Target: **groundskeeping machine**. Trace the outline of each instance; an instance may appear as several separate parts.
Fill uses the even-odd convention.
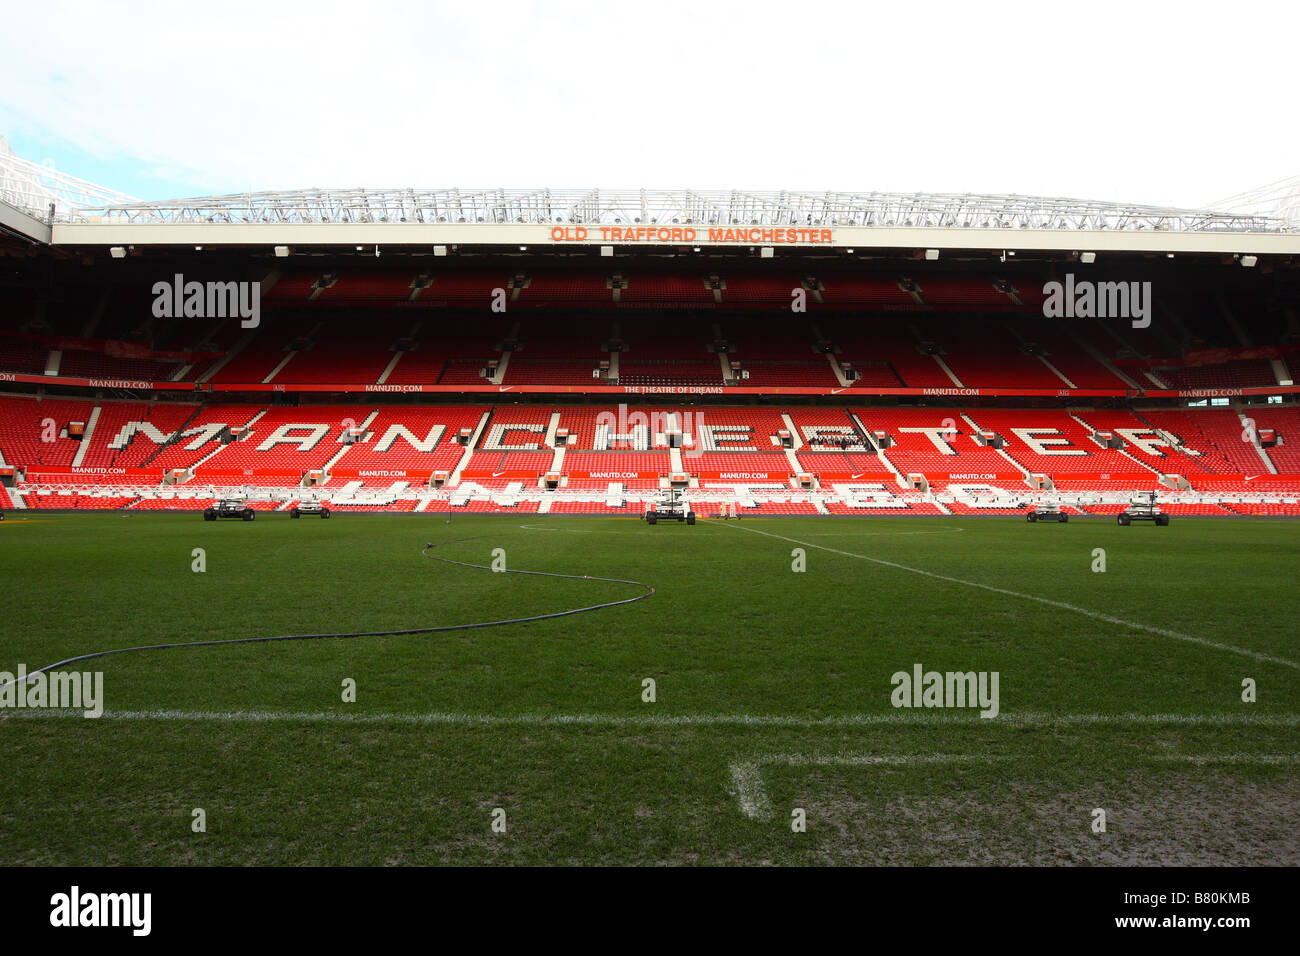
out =
[[[1027,521],[1031,523],[1041,522],[1051,522],[1066,523],[1069,519],[1068,514],[1063,511],[1058,503],[1040,503],[1031,507],[1026,514]]]
[[[650,505],[644,516],[647,524],[653,525],[662,520],[667,521],[674,520],[694,526],[696,519],[695,511],[691,510],[686,501],[682,490],[674,488],[665,491],[659,501]]]
[[[215,505],[207,508],[203,512],[203,520],[208,521],[214,521],[219,518],[236,519],[251,521],[255,519],[255,512],[245,499],[220,499]]]
[[[1155,492],[1146,492],[1133,496],[1128,506],[1117,515],[1117,523],[1122,526],[1127,526],[1136,521],[1150,521],[1159,526],[1166,526],[1170,524],[1171,516],[1158,507]]]
[[[327,520],[331,515],[330,509],[325,502],[315,499],[301,500],[290,512],[291,518],[296,519],[302,516],[318,516]]]

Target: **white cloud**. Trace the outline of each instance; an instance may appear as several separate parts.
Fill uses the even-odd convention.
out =
[[[635,186],[1017,192],[1194,205],[1299,172],[1300,128],[1288,118],[1297,7],[1285,2],[1241,15],[1218,4],[937,4],[664,2],[656,3],[226,3],[213,15],[173,3],[92,6],[47,0],[8,11],[0,49],[0,122],[54,133],[99,156],[137,158],[143,168],[178,170],[210,191],[328,186]]]

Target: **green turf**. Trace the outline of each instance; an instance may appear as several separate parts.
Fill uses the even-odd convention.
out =
[[[104,718],[1,710],[0,853],[13,863],[1300,863],[1300,670],[1293,598],[1300,564],[1300,523],[1176,520],[1169,529],[1088,519],[1043,526],[1010,519],[773,519],[658,526],[625,519],[339,515],[332,519],[203,522],[193,515],[21,515],[0,524],[0,671],[118,646],[276,634],[410,628],[544,613],[637,595],[633,586],[495,573],[437,563],[419,554],[427,540],[441,556],[487,565],[500,547],[510,568],[635,579],[657,590],[636,604],[537,623],[431,635],[232,646],[120,655],[77,666],[104,672]],[[919,662],[928,670],[998,671],[1001,716],[982,721],[973,710],[894,709],[890,676]],[[1182,640],[973,585],[1035,596],[1195,639]],[[1107,833],[1090,831],[1092,809],[1107,810]],[[207,811],[207,833],[190,832],[193,808]],[[790,811],[804,808],[808,832],[791,832]],[[1242,703],[1241,681],[1257,681],[1258,702]],[[792,572],[792,548],[805,547],[807,571]],[[192,548],[206,549],[206,573],[192,572]],[[506,833],[489,829],[494,807],[506,810]],[[356,680],[357,702],[341,701],[343,679]],[[642,679],[656,680],[657,701],[642,702]],[[1105,548],[1107,572],[1093,573],[1094,548]]]

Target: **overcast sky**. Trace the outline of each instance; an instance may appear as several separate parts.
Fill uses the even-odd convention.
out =
[[[1300,125],[1295,115],[1300,4],[969,2],[616,2],[262,2],[93,4],[42,0],[8,6],[0,39],[0,133],[18,154],[144,199],[317,186],[666,187],[1017,193],[1195,206],[1300,173]]]

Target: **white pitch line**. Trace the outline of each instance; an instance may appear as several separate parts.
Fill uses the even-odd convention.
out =
[[[771,807],[762,781],[761,772],[757,761],[738,761],[730,765],[733,786],[742,813],[751,819],[767,819],[771,813]]]
[[[761,755],[733,762],[729,767],[733,787],[741,812],[750,819],[765,820],[771,817],[771,802],[767,795],[762,774],[763,765],[782,764],[793,767],[848,766],[904,766],[952,763],[988,763],[1021,759],[1012,755],[882,755],[845,753],[841,754],[783,754]],[[1251,763],[1278,765],[1300,762],[1300,754],[1237,754],[1218,755],[1158,755],[1150,758],[1162,762],[1201,765],[1219,763]]]
[[[1235,714],[1090,714],[1002,713],[992,720],[941,712],[900,712],[812,717],[734,714],[660,715],[572,714],[478,714],[453,712],[235,711],[157,710],[105,710],[98,720],[135,722],[304,723],[434,726],[529,726],[635,728],[724,727],[825,730],[879,727],[965,727],[982,730],[1002,726],[1017,728],[1085,726],[1250,726],[1287,728],[1300,727],[1300,714],[1259,715]],[[79,709],[0,709],[0,724],[8,720],[85,719]]]
[[[654,536],[658,533],[645,530],[598,529],[593,530],[587,529],[552,528],[527,524],[520,524],[519,528],[523,530],[538,531],[552,533],[583,534],[595,534],[632,535]]]
[[[1220,763],[1255,763],[1271,765],[1286,765],[1300,762],[1300,754],[1256,754],[1234,753],[1229,754],[1159,755],[1152,755],[1150,759],[1161,761],[1180,762],[1202,765],[1210,765]]]
[[[751,528],[745,527],[740,530],[873,563],[935,579],[1035,602],[1075,613],[1113,625],[1141,631],[1251,658],[1263,662],[1278,664],[1300,670],[1300,663],[1283,658],[1120,618],[1094,611],[1064,602],[937,573],[874,557],[858,554]]]
[[[854,532],[836,532],[808,533],[809,537],[834,537],[899,536],[960,533],[965,532],[965,528],[959,527],[955,528],[917,531],[898,531],[884,532],[876,531]]]
[[[762,765],[780,763],[793,767],[818,766],[841,766],[906,765],[960,762],[989,762],[1009,760],[1012,756],[958,755],[874,755],[852,754],[809,755],[797,754],[773,754],[735,762],[730,765],[733,786],[742,812],[751,819],[765,819],[770,816],[771,808],[762,777]]]

